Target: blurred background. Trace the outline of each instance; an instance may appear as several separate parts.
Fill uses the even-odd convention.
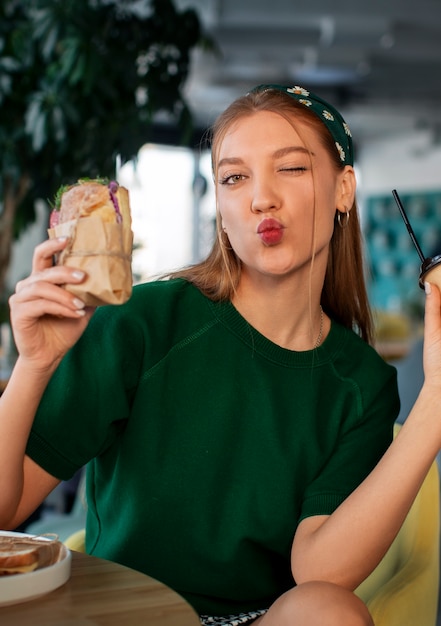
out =
[[[388,360],[406,357],[421,333],[423,295],[418,286],[419,260],[390,192],[397,188],[426,257],[441,249],[441,44],[441,5],[438,0],[372,0],[368,3],[357,0],[181,0],[6,0],[0,9],[0,155],[2,172],[0,203],[0,283],[3,356],[12,349],[7,326],[7,298],[17,281],[29,271],[33,246],[45,237],[51,200],[60,184],[72,182],[81,176],[113,176],[130,189],[135,239],[133,266],[136,281],[147,280],[160,273],[200,259],[210,248],[214,230],[214,202],[208,149],[203,136],[217,114],[234,98],[262,81],[304,85],[336,105],[349,123],[355,140],[358,198],[366,244],[366,261],[369,290],[376,317],[378,346]],[[9,222],[11,242],[4,238]]]

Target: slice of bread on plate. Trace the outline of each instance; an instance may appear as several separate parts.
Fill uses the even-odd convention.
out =
[[[59,540],[40,537],[30,537],[0,536],[0,576],[31,572],[37,569],[43,568],[53,564],[58,561],[60,555],[60,551],[63,544]]]

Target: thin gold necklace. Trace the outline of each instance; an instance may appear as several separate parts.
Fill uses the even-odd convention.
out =
[[[323,330],[323,322],[324,318],[323,309],[321,305],[320,306],[320,324],[319,333],[316,341],[314,346],[314,350],[320,346],[322,340]]]

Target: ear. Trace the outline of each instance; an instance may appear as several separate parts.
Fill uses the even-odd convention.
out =
[[[342,171],[339,175],[336,190],[336,207],[340,212],[345,213],[351,210],[355,199],[356,185],[356,180],[354,168],[348,165]]]

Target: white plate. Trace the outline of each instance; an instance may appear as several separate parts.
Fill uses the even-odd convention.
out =
[[[71,553],[63,544],[60,554],[59,560],[52,565],[32,572],[7,576],[0,576],[0,607],[34,599],[51,591],[61,586],[70,578],[71,570]],[[0,536],[27,537],[34,536],[28,534],[4,531],[0,531]]]

